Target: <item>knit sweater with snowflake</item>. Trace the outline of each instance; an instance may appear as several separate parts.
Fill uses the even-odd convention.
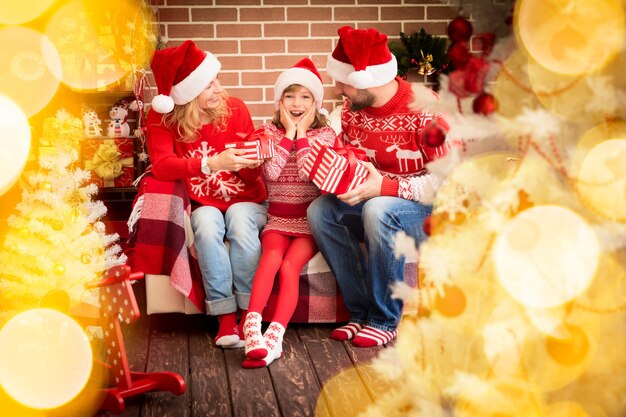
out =
[[[344,103],[341,115],[343,138],[346,143],[364,149],[369,159],[383,176],[381,194],[385,196],[395,196],[411,200],[420,201],[430,189],[438,189],[435,178],[426,169],[425,164],[444,155],[450,150],[448,140],[438,147],[428,147],[422,140],[422,133],[429,124],[433,122],[434,116],[429,113],[412,111],[408,106],[415,100],[411,84],[397,77],[398,86],[396,94],[382,107],[370,107],[357,111],[350,111],[348,101]]]
[[[303,170],[305,158],[310,151],[310,145],[319,140],[325,145],[332,146],[336,135],[333,129],[329,127],[308,130],[306,138],[297,139],[293,141],[285,136],[285,131],[270,123],[266,123],[259,129],[274,143],[275,151],[275,156],[263,164],[263,175],[266,181],[269,202],[268,215],[268,220],[262,234],[272,231],[293,236],[310,236],[311,234],[306,215],[307,208],[314,199],[320,195],[320,191],[311,181]]]
[[[227,103],[232,113],[228,124],[223,131],[215,132],[213,125],[205,125],[200,129],[198,139],[193,142],[180,142],[176,126],[166,126],[163,122],[164,116],[152,110],[148,113],[147,122],[148,133],[146,139],[149,154],[152,165],[151,170],[155,177],[162,180],[186,180],[190,199],[201,205],[213,206],[224,212],[232,205],[239,202],[261,202],[267,199],[266,189],[260,175],[261,169],[243,169],[237,172],[224,170],[218,170],[208,175],[201,173],[201,161],[204,156],[213,156],[225,150],[225,144],[243,140],[236,133],[250,134],[254,128],[248,109],[240,99],[230,97]]]

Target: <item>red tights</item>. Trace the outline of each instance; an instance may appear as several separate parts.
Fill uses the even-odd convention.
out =
[[[257,312],[261,314],[269,298],[277,272],[278,272],[279,286],[278,300],[274,316],[271,321],[280,323],[284,327],[286,327],[296,307],[299,294],[299,279],[300,273],[305,264],[317,253],[317,247],[312,237],[296,237],[285,235],[275,232],[268,232],[261,237],[262,253],[254,279],[249,304],[249,312]]]

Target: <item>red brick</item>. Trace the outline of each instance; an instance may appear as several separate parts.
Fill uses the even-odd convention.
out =
[[[274,89],[273,87],[263,88],[264,94],[264,100],[267,101],[273,101],[274,93]]]
[[[157,20],[160,22],[189,22],[189,8],[172,8],[160,7],[157,12]]]
[[[240,9],[240,15],[239,17],[240,21],[260,21],[264,22],[271,21],[285,21],[285,8],[257,7],[259,8],[244,8]]]
[[[332,41],[328,39],[307,39],[303,40],[288,40],[288,52],[292,53],[297,52],[302,52],[306,53],[311,52],[331,52],[333,45]]]
[[[307,21],[325,21],[332,20],[332,10],[330,7],[326,8],[318,7],[312,7],[291,7],[287,9],[287,21],[298,21],[302,20]]]
[[[458,8],[454,7],[438,6],[428,6],[426,9],[426,17],[428,20],[451,19],[453,19],[458,16],[459,12]]]
[[[441,0],[404,0],[404,3],[407,4],[438,4],[440,5],[442,3]]]
[[[304,23],[293,23],[295,24],[287,23],[282,24],[274,23],[264,24],[264,37],[278,37],[282,38],[295,37],[309,37],[308,28],[308,24]]]
[[[265,40],[261,39],[254,40],[241,40],[241,53],[245,54],[248,53],[285,53],[285,41],[276,39]]]
[[[214,37],[214,28],[212,24],[189,24],[183,25],[175,24],[167,25],[167,34],[168,38],[182,38],[186,39],[203,38],[210,38]]]
[[[402,24],[399,22],[379,23],[381,22],[370,22],[366,23],[361,23],[356,26],[360,29],[373,28],[377,29],[380,33],[384,33],[389,37],[399,36],[399,34],[402,30]]]
[[[149,3],[149,4],[153,6],[157,6],[164,5],[165,4],[165,0],[150,0]]]
[[[311,0],[311,4],[314,5],[328,4],[329,5],[350,4],[355,4],[355,0]]]
[[[305,56],[297,55],[277,55],[275,56],[265,56],[264,59],[266,69],[275,69],[282,70],[288,68],[292,66],[299,60]]]
[[[212,52],[214,54],[234,54],[239,52],[238,47],[238,42],[235,40],[197,40],[196,43],[203,50]]]
[[[357,0],[358,4],[403,4],[402,0]]]
[[[397,20],[401,21],[414,20],[423,20],[425,13],[425,8],[416,6],[407,7],[406,5],[401,7],[381,7],[381,20]]]
[[[191,8],[192,21],[237,21],[237,10],[234,8]]]
[[[424,22],[409,22],[405,23],[404,28],[404,32],[408,34],[412,34],[414,32],[418,32],[422,28],[430,35],[438,36],[447,35],[447,22],[430,22],[426,21]]]
[[[257,129],[263,124],[270,121],[270,119],[264,118],[256,118],[252,117],[254,128]]]
[[[266,5],[279,5],[283,6],[294,5],[299,5],[308,4],[308,0],[264,0],[263,4]]]
[[[220,83],[225,87],[239,86],[239,78],[240,72],[238,71],[232,72],[220,71],[219,76]]]
[[[274,104],[272,103],[256,104],[258,103],[246,103],[249,110],[252,116],[261,117],[271,118],[274,113]]]
[[[217,6],[218,5],[225,5],[229,6],[240,5],[259,5],[261,4],[261,0],[215,0]]]
[[[230,87],[228,90],[228,94],[232,96],[237,97],[245,101],[263,101],[263,88],[254,88]]]
[[[214,1],[210,0],[167,0],[167,5],[193,5],[208,6],[212,6]]]
[[[328,59],[328,57],[332,52],[332,47],[330,50],[322,52],[321,54],[311,56],[311,60],[316,66],[320,72],[321,73],[325,67]]]
[[[311,36],[315,37],[318,36],[332,36],[339,37],[337,32],[339,28],[345,25],[345,23],[311,23]]]
[[[378,7],[360,7],[356,6],[354,7],[335,7],[334,12],[334,18],[337,22],[337,20],[353,22],[355,21],[372,20],[378,20],[379,18]]]
[[[262,67],[262,56],[244,56],[241,55],[237,56],[226,56],[218,57],[222,65],[222,69],[227,70],[239,70],[254,69],[258,69]]]
[[[216,31],[217,37],[252,38],[261,37],[261,25],[257,24],[216,24]]]
[[[245,86],[258,85],[265,86],[270,85],[274,85],[276,79],[281,72],[282,71],[257,71],[253,72],[241,72],[242,80],[242,85]]]

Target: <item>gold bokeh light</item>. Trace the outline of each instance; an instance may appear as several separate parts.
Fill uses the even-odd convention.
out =
[[[32,21],[44,13],[56,0],[22,0],[18,1],[5,1],[0,9],[0,24],[16,25]]]
[[[28,120],[26,116],[17,104],[7,97],[0,95],[0,130],[3,134],[0,134],[0,196],[10,189],[17,180],[23,169],[26,163],[30,149],[31,141],[31,134]]]
[[[93,356],[87,335],[78,324],[68,316],[55,310],[42,308],[30,310],[19,314],[8,321],[0,331],[0,385],[14,400],[31,408],[40,409],[51,409],[60,407],[75,398],[84,388],[91,372]]]
[[[59,86],[62,74],[61,61],[55,47],[48,38],[33,29],[22,27],[6,27],[0,30],[0,42],[3,46],[3,52],[0,56],[0,91],[13,99],[22,109],[27,116],[33,116],[45,107],[56,93]]]
[[[590,73],[603,67],[618,54],[622,46],[624,35],[624,12],[620,0],[586,1],[552,0],[524,0],[517,3],[515,25],[516,35],[529,54],[542,65],[556,73],[573,75]]]
[[[538,308],[557,307],[571,300],[582,293],[589,285],[596,271],[600,249],[595,233],[585,220],[571,210],[559,206],[545,205],[530,208],[521,212],[508,223],[496,240],[494,252],[494,261],[497,275],[501,283],[510,296],[527,307]]]

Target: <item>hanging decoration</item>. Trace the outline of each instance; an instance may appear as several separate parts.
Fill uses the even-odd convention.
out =
[[[400,32],[400,42],[392,42],[389,46],[398,63],[398,75],[405,79],[407,78],[409,72],[414,70],[421,75],[430,75],[440,73],[446,66],[446,39],[442,37],[436,37],[429,34],[422,28],[419,32],[415,32],[410,35]]]

